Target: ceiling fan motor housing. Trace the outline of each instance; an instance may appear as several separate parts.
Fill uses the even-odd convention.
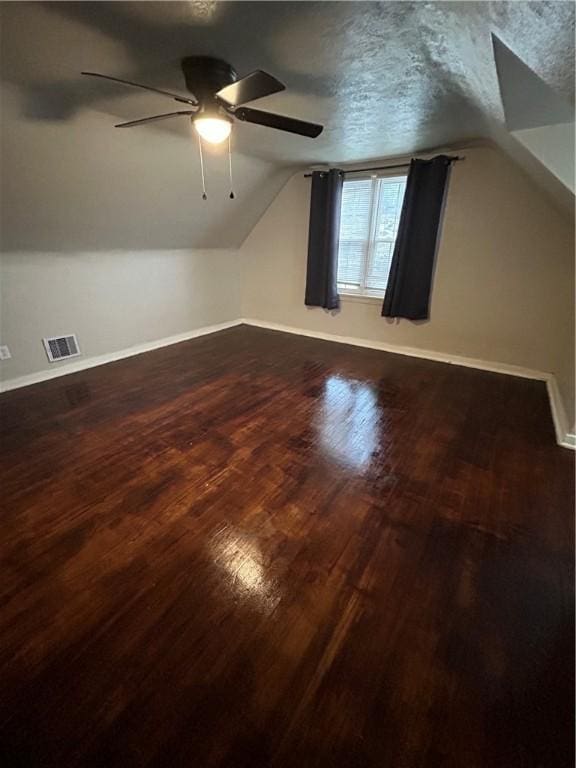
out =
[[[217,107],[218,103],[213,95],[224,87],[233,83],[238,79],[236,71],[226,62],[211,57],[193,56],[182,60],[181,65],[188,90],[195,95],[202,107],[213,105]]]

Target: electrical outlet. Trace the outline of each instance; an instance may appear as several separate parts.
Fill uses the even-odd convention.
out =
[[[0,345],[0,360],[6,360],[11,359],[11,354],[8,346],[6,345]]]

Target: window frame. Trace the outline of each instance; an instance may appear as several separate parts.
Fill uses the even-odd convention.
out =
[[[387,289],[379,290],[366,288],[365,284],[370,257],[373,255],[376,239],[377,215],[381,185],[376,182],[382,178],[402,178],[407,180],[408,170],[401,172],[396,169],[391,171],[370,172],[362,173],[362,171],[354,172],[352,180],[372,180],[372,185],[370,205],[369,236],[365,243],[361,285],[357,288],[343,283],[337,282],[338,295],[344,300],[351,300],[361,303],[381,302],[385,295]],[[337,245],[340,249],[340,238]]]

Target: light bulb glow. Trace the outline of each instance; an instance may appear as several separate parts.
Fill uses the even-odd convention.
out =
[[[220,118],[198,118],[194,120],[194,126],[198,134],[209,143],[217,144],[227,139],[231,131],[231,125],[230,121]]]

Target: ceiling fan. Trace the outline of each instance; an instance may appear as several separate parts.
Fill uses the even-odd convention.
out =
[[[240,79],[228,63],[215,58],[194,56],[182,59],[181,66],[190,96],[183,96],[157,88],[95,72],[82,72],[82,75],[101,78],[158,93],[186,105],[187,108],[118,124],[117,128],[128,128],[174,117],[186,116],[191,118],[194,127],[200,137],[213,144],[221,143],[230,136],[232,125],[235,119],[315,139],[323,131],[323,126],[289,117],[246,107],[245,103],[285,90],[285,85],[268,73],[258,70]]]

